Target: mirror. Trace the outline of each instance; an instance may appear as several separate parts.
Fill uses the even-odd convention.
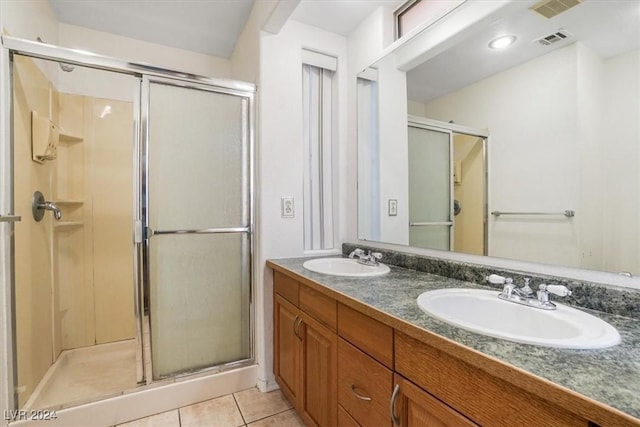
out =
[[[552,17],[543,16],[545,10],[535,11],[533,2],[515,2],[487,19],[482,19],[417,57],[428,59],[410,67],[399,63],[414,64],[394,51],[363,71],[358,78],[358,239],[477,254],[477,249],[469,249],[455,213],[457,181],[479,184],[471,193],[481,198],[483,223],[476,222],[467,229],[484,236],[482,255],[593,270],[640,274],[640,47],[640,2],[585,0]],[[479,175],[468,175],[471,168],[441,145],[439,162],[435,153],[416,155],[410,148],[416,132],[412,124],[418,123],[418,133],[428,132],[470,135],[482,141],[475,150],[485,156]],[[432,204],[436,202],[447,208],[423,222],[452,222],[451,236],[434,226],[427,241],[410,238],[410,216],[417,202],[411,202],[410,190],[418,185],[416,179],[431,183],[422,193],[422,204]],[[515,43],[502,49],[491,49],[488,43],[503,35],[515,36]],[[440,179],[416,177],[412,170],[422,166],[422,173],[435,174],[440,167]],[[463,213],[469,203],[458,203]]]

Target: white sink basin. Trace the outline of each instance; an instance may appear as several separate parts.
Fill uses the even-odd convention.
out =
[[[340,258],[319,258],[304,262],[303,267],[314,272],[338,276],[363,277],[379,276],[387,273],[390,271],[389,267],[383,264],[379,264],[376,266],[369,266],[358,263],[356,259]]]
[[[594,349],[610,347],[620,343],[620,335],[614,327],[600,319],[585,312],[556,303],[557,310],[543,310],[502,300],[497,297],[499,291],[471,289],[439,289],[421,294],[417,299],[419,307],[428,314],[443,321],[470,331],[515,342],[551,347],[577,349]]]

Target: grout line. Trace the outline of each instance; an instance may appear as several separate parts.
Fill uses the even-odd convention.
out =
[[[241,416],[243,422],[245,427],[247,424],[247,423],[246,419],[245,419],[241,409],[236,398],[235,393],[233,393],[231,394],[233,398],[237,408]]]
[[[256,419],[251,421],[251,423],[255,423],[255,422],[269,418],[292,410],[296,410],[292,407],[286,409],[261,418]]]

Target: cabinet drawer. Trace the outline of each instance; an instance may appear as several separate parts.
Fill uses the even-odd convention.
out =
[[[338,304],[338,334],[389,368],[393,370],[393,328],[392,328],[353,309],[342,304]]]
[[[338,427],[360,427],[360,426],[346,411],[341,405],[338,405]]]
[[[299,305],[302,311],[304,311],[330,328],[331,330],[336,331],[337,317],[337,301],[305,285],[300,285],[299,294]]]
[[[287,300],[292,303],[297,307],[299,303],[299,298],[298,293],[299,283],[294,279],[278,271],[274,271],[274,292],[280,295]]]
[[[363,426],[391,426],[390,411],[390,401],[392,392],[393,372],[343,339],[339,337],[338,342],[338,402],[353,418],[357,422]]]

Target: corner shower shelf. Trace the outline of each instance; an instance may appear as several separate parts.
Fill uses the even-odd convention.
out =
[[[83,141],[83,138],[79,136],[72,135],[61,132],[59,134],[59,142],[66,143],[78,143]]]
[[[83,222],[81,221],[60,221],[54,223],[54,228],[59,229],[66,229],[75,228],[83,226]]]

